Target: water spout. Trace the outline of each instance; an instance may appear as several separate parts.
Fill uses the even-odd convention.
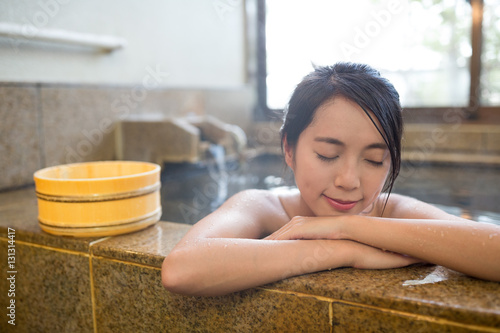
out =
[[[223,146],[215,144],[211,144],[208,149],[208,151],[211,155],[215,164],[209,163],[208,166],[208,170],[210,178],[215,182],[218,191],[211,202],[211,208],[215,209],[218,207],[226,200],[228,192],[228,182],[229,178],[226,166],[225,155],[225,150]]]

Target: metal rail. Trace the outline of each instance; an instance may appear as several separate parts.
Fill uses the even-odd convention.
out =
[[[0,36],[37,41],[51,42],[69,44],[93,47],[110,52],[125,47],[127,42],[124,38],[104,35],[98,35],[54,29],[39,29],[32,26],[22,25],[10,23],[0,23]]]

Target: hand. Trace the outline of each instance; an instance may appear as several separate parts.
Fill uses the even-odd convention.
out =
[[[297,216],[293,218],[286,224],[272,234],[266,237],[265,239],[272,240],[285,240],[308,239],[342,239],[342,223],[348,219],[348,216],[343,216],[311,217]]]
[[[409,265],[424,262],[419,259],[393,252],[390,252],[348,239],[343,232],[343,223],[349,223],[349,216],[308,217],[296,216],[281,228],[264,239],[271,240],[295,240],[299,239],[304,240],[318,239],[341,240],[347,244],[349,249],[346,260],[346,266],[367,269],[379,269],[403,267]]]
[[[354,242],[352,242],[352,247],[351,251],[352,259],[350,266],[351,267],[363,269],[382,269],[397,268],[419,263],[425,262],[419,259],[397,253],[386,251],[363,244]]]

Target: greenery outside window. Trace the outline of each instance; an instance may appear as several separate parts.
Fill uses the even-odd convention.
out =
[[[484,0],[484,6],[482,27],[483,33],[482,61],[481,78],[481,104],[491,106],[500,105],[500,1],[496,0]]]
[[[376,68],[395,85],[401,96],[401,101],[405,110],[441,110],[453,108],[465,110],[469,118],[477,117],[478,110],[484,106],[497,108],[500,104],[500,29],[500,0],[364,0],[349,2],[325,0],[296,1],[288,0],[258,0],[259,31],[258,42],[258,90],[261,115],[266,115],[285,106],[296,84],[316,65],[330,65],[339,61],[350,61],[366,63]]]

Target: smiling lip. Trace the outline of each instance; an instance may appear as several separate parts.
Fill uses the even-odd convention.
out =
[[[325,195],[326,196],[324,196],[329,204],[334,208],[340,211],[347,211],[353,208],[358,202],[359,201],[344,201],[333,199]]]

